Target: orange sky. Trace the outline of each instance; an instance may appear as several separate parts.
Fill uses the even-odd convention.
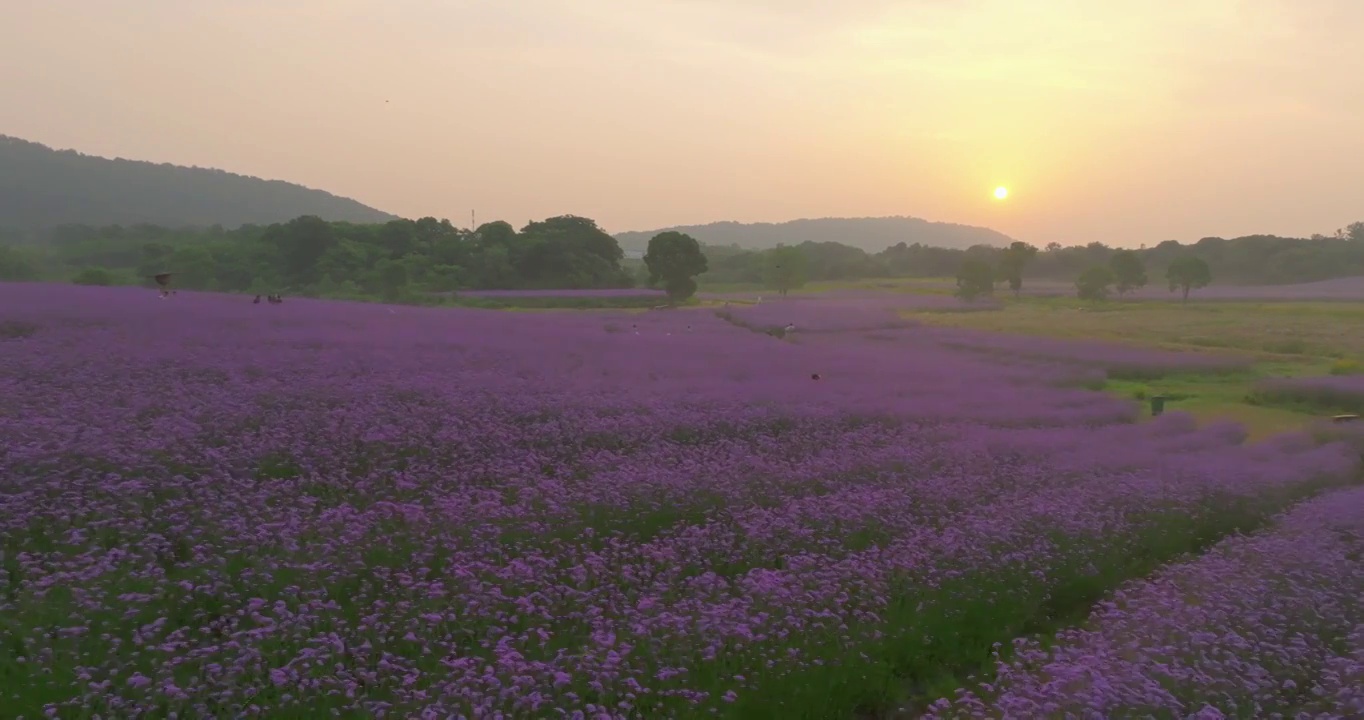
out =
[[[136,0],[15,0],[0,3],[0,132],[86,153],[214,167],[323,188],[402,215],[489,219],[523,222],[565,212],[593,217],[611,232],[723,220],[778,221],[801,217],[903,215],[989,226],[1032,242],[1137,244],[1214,235],[1325,233],[1364,216],[1364,63],[1356,40],[1364,29],[1364,0],[1152,0],[1140,4],[1087,0]],[[1012,190],[1004,204],[990,196],[1001,183]]]

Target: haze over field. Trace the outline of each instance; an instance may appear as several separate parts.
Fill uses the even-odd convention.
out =
[[[515,223],[566,213],[592,216],[611,232],[728,220],[778,222],[800,217],[905,215],[990,228],[1035,244],[1099,241],[1120,245],[1263,233],[1300,237],[1359,217],[1358,162],[1364,155],[1364,76],[1349,38],[1364,27],[1364,5],[1352,0],[1171,0],[1142,4],[1081,4],[1064,0],[830,3],[708,0],[373,1],[141,0],[115,4],[54,0],[0,5],[0,132],[98,155],[213,167],[321,188],[406,217],[505,218]]]
[[[1364,0],[1160,0],[1146,5],[1053,0],[511,0],[165,0],[0,2],[0,714],[6,717],[591,718],[595,720],[961,720],[1000,717],[1364,718],[1364,192],[1364,79],[1354,39],[1364,27]]]

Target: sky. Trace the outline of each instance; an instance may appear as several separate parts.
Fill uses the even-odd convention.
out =
[[[611,232],[725,220],[777,222],[804,217],[908,216],[991,227],[1028,242],[1137,244],[1259,233],[1305,236],[1364,218],[1364,62],[1357,42],[1364,28],[1364,0],[703,0],[0,0],[0,133],[92,154],[209,167],[321,188],[400,215],[448,217],[458,225],[503,218],[515,225],[563,213],[592,217]],[[992,196],[1001,184],[1011,190],[1003,203]]]

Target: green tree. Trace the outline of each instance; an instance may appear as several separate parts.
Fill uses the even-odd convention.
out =
[[[476,247],[481,250],[491,247],[509,248],[515,244],[517,233],[512,225],[504,221],[492,221],[479,226],[474,233]]]
[[[508,248],[500,245],[492,245],[475,252],[470,259],[471,286],[476,289],[502,289],[515,288],[523,284],[523,280],[517,273]]]
[[[87,267],[78,272],[72,279],[71,282],[78,285],[101,286],[109,286],[114,284],[113,274],[107,269],[100,267]]]
[[[298,285],[307,285],[316,282],[323,274],[317,262],[340,241],[333,225],[315,216],[302,216],[283,224],[270,226],[264,236],[264,240],[276,247],[282,262],[282,273],[288,282]]]
[[[1186,303],[1191,290],[1206,287],[1211,281],[1211,271],[1206,261],[1194,255],[1182,255],[1174,260],[1168,267],[1166,275],[1171,293],[1177,289],[1182,290],[1182,300]]]
[[[532,287],[561,288],[601,288],[628,285],[631,280],[622,268],[623,252],[615,239],[604,231],[592,219],[568,215],[530,223],[521,230],[512,260],[525,285]]]
[[[460,288],[465,281],[466,271],[464,267],[458,265],[444,264],[437,264],[430,267],[427,276],[427,286],[429,290],[436,292],[451,292]]]
[[[994,284],[994,272],[990,263],[982,258],[969,258],[962,262],[958,269],[956,277],[956,295],[963,300],[970,302],[982,296],[989,296],[993,294]]]
[[[1095,265],[1082,272],[1076,282],[1077,296],[1084,300],[1099,301],[1106,300],[1110,292],[1110,288],[1116,281],[1115,273],[1107,266],[1101,265]]]
[[[417,225],[411,220],[394,220],[380,226],[378,233],[378,242],[390,259],[399,259],[417,250]]]
[[[798,247],[780,246],[766,252],[766,261],[764,275],[765,284],[783,296],[787,295],[790,290],[798,289],[806,283],[808,275],[808,261]]]
[[[0,245],[0,281],[23,281],[36,280],[38,276],[37,266],[22,252],[18,249]]]
[[[1014,241],[1000,253],[999,264],[1002,279],[1006,280],[1015,297],[1020,296],[1024,269],[1038,253],[1038,249],[1030,244],[1019,241]]]
[[[695,277],[708,271],[707,258],[703,253],[698,242],[691,236],[675,231],[668,231],[655,235],[649,242],[644,262],[648,270],[648,281],[652,286],[661,282],[673,304],[683,301],[695,294],[697,287]]]
[[[1119,295],[1123,295],[1127,292],[1144,287],[1148,281],[1145,266],[1139,255],[1131,250],[1119,250],[1110,258],[1109,267],[1115,279],[1115,287]]]
[[[389,301],[399,300],[406,292],[409,278],[407,268],[403,262],[387,258],[377,264],[374,274],[374,283],[382,298]]]
[[[187,289],[202,290],[212,289],[216,287],[217,264],[211,252],[201,244],[177,247],[166,262],[166,271],[173,272],[176,286]]]

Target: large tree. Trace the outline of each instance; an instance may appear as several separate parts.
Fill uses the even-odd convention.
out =
[[[1133,250],[1119,250],[1110,258],[1109,267],[1115,279],[1115,287],[1120,296],[1128,292],[1145,286],[1148,281],[1145,266],[1140,257]]]
[[[695,277],[707,271],[707,260],[697,240],[686,234],[674,231],[658,233],[649,242],[644,259],[651,286],[661,282],[672,303],[684,301],[695,293],[697,288]]]
[[[1084,271],[1076,281],[1077,296],[1082,300],[1101,301],[1107,299],[1110,287],[1114,284],[1116,279],[1115,274],[1109,267],[1102,265],[1095,265]]]
[[[988,296],[993,294],[994,280],[994,270],[986,260],[978,258],[971,258],[962,262],[957,272],[956,279],[957,290],[956,295],[967,302],[972,301],[981,296]]]
[[[779,294],[784,296],[791,290],[800,288],[806,283],[808,273],[807,258],[798,247],[784,246],[767,251],[765,280],[768,287],[777,290]]]
[[[286,223],[269,226],[262,239],[276,248],[282,263],[281,271],[287,282],[296,285],[308,285],[320,280],[321,274],[318,270],[318,262],[324,254],[338,243],[336,227],[316,216],[302,216]]]
[[[38,275],[37,267],[27,255],[19,249],[0,245],[0,281],[21,281],[37,279]]]
[[[614,238],[605,232],[591,219],[574,216],[560,216],[527,224],[520,232],[519,252],[513,253],[512,262],[529,287],[599,288],[620,286],[630,281],[621,266],[623,252]]]
[[[1211,271],[1206,261],[1199,257],[1192,255],[1182,255],[1174,260],[1168,267],[1166,275],[1171,293],[1177,289],[1182,290],[1182,300],[1186,303],[1191,290],[1203,288],[1211,282]]]
[[[1021,292],[1023,273],[1024,269],[1038,253],[1038,249],[1030,244],[1019,241],[1014,241],[1000,253],[999,262],[1001,277],[1007,281],[1015,297],[1019,296]]]

